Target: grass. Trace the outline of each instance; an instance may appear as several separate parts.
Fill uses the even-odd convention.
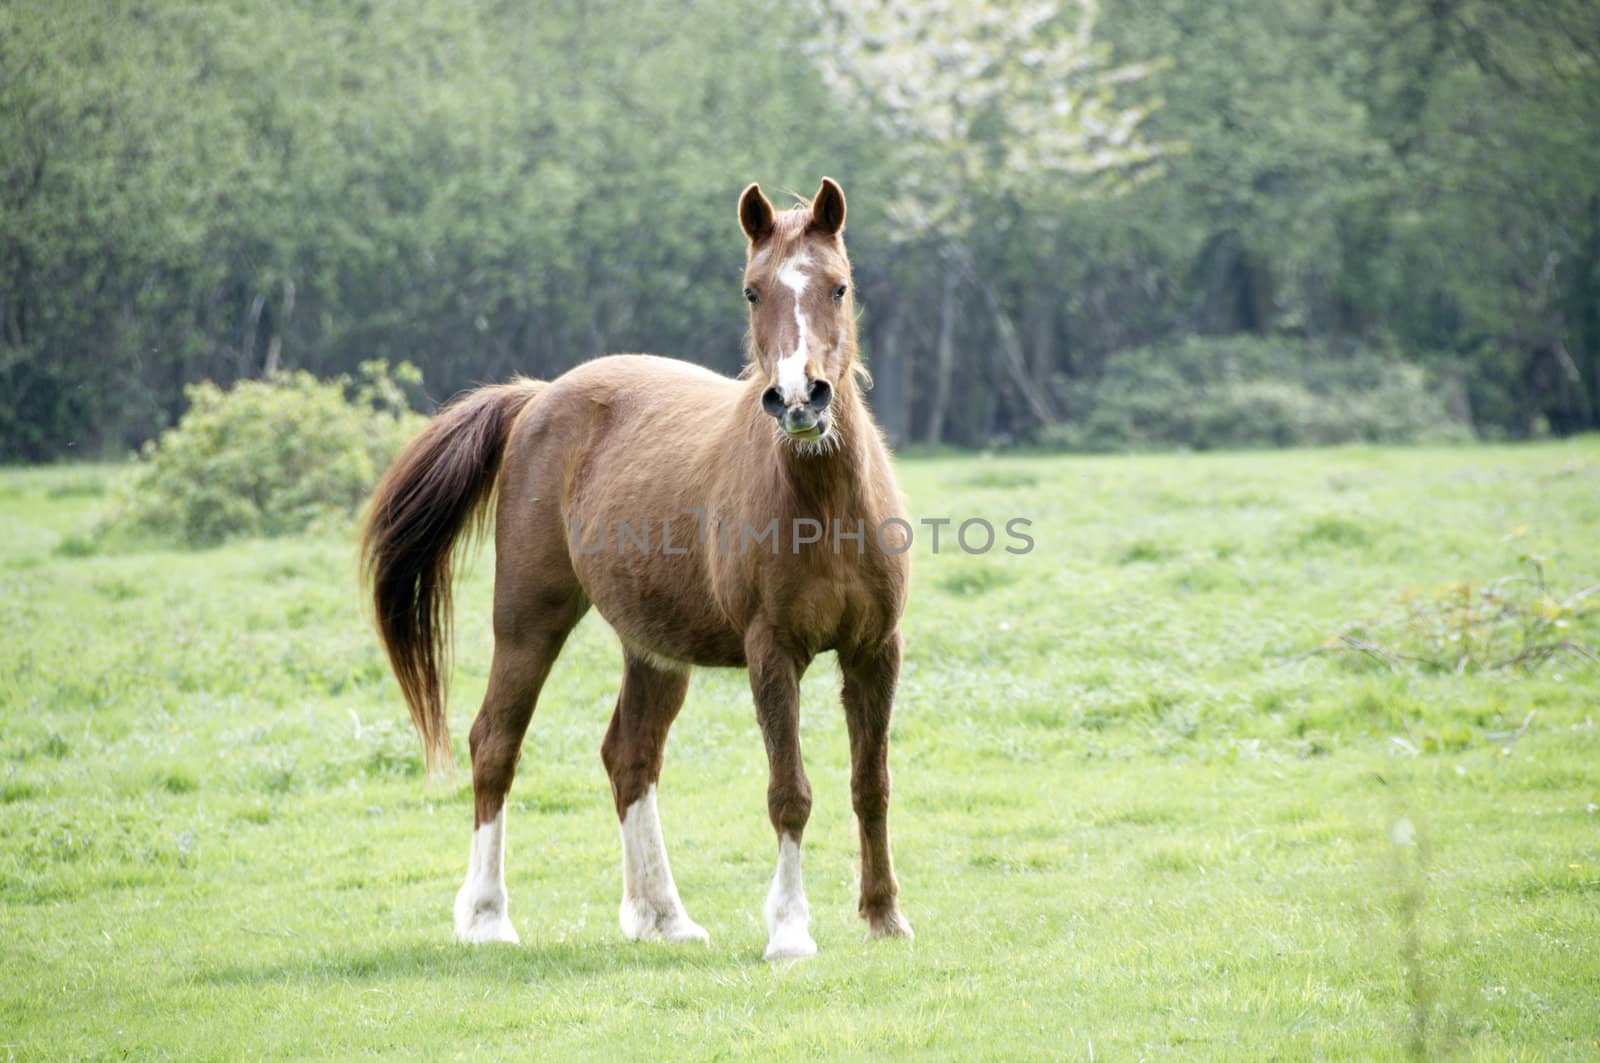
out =
[[[1535,549],[1560,587],[1600,583],[1600,440],[1529,446],[1087,458],[942,458],[904,462],[901,477],[917,516],[1031,517],[1036,550],[971,557],[919,543],[894,744],[896,859],[915,942],[866,942],[855,914],[846,740],[829,659],[805,679],[803,735],[817,803],[805,842],[817,959],[769,968],[759,912],[773,860],[764,756],[742,674],[699,672],[669,747],[661,803],[674,869],[691,914],[712,932],[710,948],[628,945],[617,931],[618,838],[597,750],[618,681],[618,645],[598,617],[584,621],[547,685],[511,799],[508,881],[523,947],[468,950],[450,943],[450,903],[466,863],[471,794],[465,780],[427,787],[399,698],[362,613],[347,535],[243,542],[208,551],[99,554],[84,533],[120,472],[105,466],[0,471],[0,1050],[21,1057],[828,1057],[1591,1058],[1600,1052],[1600,741],[1597,669],[1565,655],[1534,669],[1445,674],[1316,650],[1347,623],[1382,612],[1407,590],[1510,574]],[[459,752],[489,666],[489,557],[479,556],[460,583],[453,726]],[[1600,644],[1592,616],[1570,636]]]

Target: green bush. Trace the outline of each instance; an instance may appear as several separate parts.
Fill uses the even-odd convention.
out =
[[[112,523],[105,528],[199,547],[239,536],[271,536],[297,532],[322,519],[348,517],[361,505],[395,453],[419,427],[423,419],[408,408],[404,388],[420,384],[420,373],[407,363],[392,369],[383,361],[364,362],[358,382],[342,376],[324,382],[303,371],[281,372],[223,391],[208,380],[185,389],[191,406],[176,425],[145,445],[140,468],[129,485]]]
[[[1046,431],[1043,442],[1072,449],[1095,451],[1162,448],[1217,449],[1279,446],[1456,441],[1471,438],[1470,428],[1452,416],[1446,399],[1418,366],[1368,350],[1335,356],[1323,345],[1290,340],[1233,337],[1221,339],[1191,338],[1175,346],[1124,351],[1109,358],[1099,379],[1071,386],[1073,419]]]

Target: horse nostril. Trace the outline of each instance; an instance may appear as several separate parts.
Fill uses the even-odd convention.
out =
[[[827,381],[819,379],[811,382],[808,393],[808,404],[812,409],[820,411],[826,408],[831,401],[832,391],[831,385]]]
[[[762,405],[765,412],[774,417],[781,417],[785,410],[785,406],[780,391],[775,387],[770,387],[762,394]]]

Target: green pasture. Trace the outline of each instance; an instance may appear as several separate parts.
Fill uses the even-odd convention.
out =
[[[765,812],[765,756],[742,673],[699,672],[668,749],[660,806],[678,884],[710,947],[629,944],[619,936],[619,840],[598,749],[620,674],[617,640],[595,615],[583,621],[545,689],[510,803],[508,881],[522,946],[467,949],[451,943],[450,904],[465,868],[472,808],[467,776],[428,786],[402,704],[362,611],[349,528],[197,551],[96,552],[89,529],[124,472],[109,465],[0,470],[0,1054],[26,1058],[858,1058],[1573,1059],[1600,1053],[1600,668],[1563,649],[1535,668],[1435,668],[1388,654],[1383,620],[1542,566],[1555,598],[1600,583],[1600,438],[1558,444],[1123,457],[958,457],[902,461],[902,481],[916,516],[1031,518],[1032,553],[969,556],[919,537],[893,748],[895,857],[915,941],[868,942],[856,917],[846,741],[832,660],[819,660],[804,683],[803,737],[816,799],[804,856],[819,956],[803,964],[767,966],[760,911],[776,850]],[[490,659],[488,549],[460,582],[452,721],[459,761]],[[1550,638],[1600,647],[1600,613],[1576,610]],[[1329,640],[1363,620],[1367,653]]]

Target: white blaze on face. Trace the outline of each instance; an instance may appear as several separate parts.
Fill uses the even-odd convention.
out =
[[[627,808],[621,824],[623,859],[623,895],[618,918],[625,936],[633,940],[707,941],[706,931],[688,917],[675,886],[668,861],[658,815],[655,784],[651,784],[644,795]]]
[[[778,281],[792,291],[795,300],[796,342],[794,351],[787,355],[780,354],[776,368],[776,385],[786,405],[806,401],[808,384],[805,372],[808,332],[802,308],[802,299],[809,277],[806,269],[812,262],[809,252],[803,250],[782,264],[777,274]]]
[[[505,942],[515,944],[519,939],[507,915],[508,901],[504,878],[505,811],[503,807],[493,820],[474,828],[467,876],[453,903],[456,939],[465,943]]]
[[[777,868],[764,907],[764,914],[769,932],[769,942],[763,957],[769,961],[808,958],[818,950],[809,933],[809,907],[802,883],[800,845],[790,834],[781,835]]]

